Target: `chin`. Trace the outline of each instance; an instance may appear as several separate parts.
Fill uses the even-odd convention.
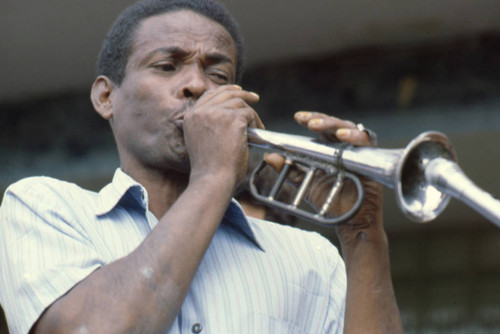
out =
[[[185,158],[181,159],[177,159],[173,161],[172,160],[168,161],[166,161],[163,165],[166,170],[173,170],[179,173],[188,174],[189,174],[191,169],[189,159],[186,153]]]

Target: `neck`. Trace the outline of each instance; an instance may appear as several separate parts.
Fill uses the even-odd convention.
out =
[[[125,166],[121,166],[122,170],[143,186],[147,191],[149,199],[149,210],[159,219],[166,213],[184,191],[188,185],[189,177],[189,173],[183,173],[173,170],[144,169],[132,168]]]

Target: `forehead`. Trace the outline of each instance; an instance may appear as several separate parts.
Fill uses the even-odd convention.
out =
[[[181,47],[189,51],[194,48],[206,52],[221,52],[225,53],[236,61],[236,46],[229,32],[220,24],[198,13],[188,10],[180,10],[165,13],[150,17],[142,21],[139,26],[133,37],[132,46],[132,54],[143,50],[145,53],[149,49],[168,45]]]

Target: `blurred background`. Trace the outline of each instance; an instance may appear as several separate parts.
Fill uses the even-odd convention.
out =
[[[304,130],[293,123],[292,116],[296,110],[316,110],[363,123],[378,133],[380,147],[401,148],[421,132],[435,130],[445,133],[454,145],[461,168],[479,186],[491,193],[500,193],[500,182],[497,175],[500,158],[498,143],[500,139],[500,8],[498,0],[392,0],[380,1],[362,0],[254,1],[222,0],[239,22],[247,47],[244,87],[260,94],[262,100],[256,107],[269,130],[303,134]],[[8,185],[27,175],[47,175],[75,182],[96,191],[109,181],[118,163],[109,126],[94,112],[89,100],[89,90],[93,81],[96,56],[106,32],[122,8],[133,1],[104,0],[67,1],[3,0],[0,16],[0,190],[2,194]],[[393,280],[405,327],[407,333],[500,333],[500,229],[463,204],[453,200],[443,214],[429,224],[417,224],[409,221],[398,210],[392,191],[387,190],[385,196],[385,221],[390,241]],[[317,230],[336,243],[334,231],[299,222],[302,228]],[[7,333],[6,320],[0,320],[0,333]]]

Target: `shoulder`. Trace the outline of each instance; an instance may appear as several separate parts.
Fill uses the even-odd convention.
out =
[[[72,203],[89,204],[95,202],[95,193],[84,189],[73,183],[44,176],[36,176],[22,179],[10,185],[4,193],[3,199],[1,207],[4,211],[16,208],[20,209],[27,207],[34,209],[37,208],[51,208],[51,210],[56,210]]]
[[[85,230],[89,219],[95,216],[94,211],[96,200],[92,193],[72,183],[48,177],[37,176],[22,179],[9,186],[4,195],[0,208],[0,240],[20,240],[26,236],[30,244],[35,240],[47,240],[49,235],[54,235],[57,240],[62,235],[70,236],[74,240],[82,240],[86,234]]]
[[[15,195],[26,196],[42,193],[46,196],[61,194],[75,194],[90,195],[93,193],[84,189],[73,183],[45,176],[34,176],[30,177],[24,178],[10,185],[5,192],[6,195],[13,194]]]

